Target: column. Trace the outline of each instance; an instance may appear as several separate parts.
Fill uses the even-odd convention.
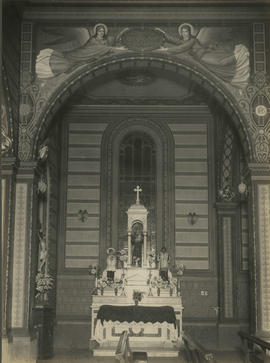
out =
[[[219,202],[216,204],[218,216],[218,234],[219,244],[218,249],[219,253],[220,279],[220,319],[224,322],[231,322],[236,319],[237,310],[236,309],[237,306],[236,285],[235,277],[236,273],[236,254],[237,252],[236,245],[239,240],[239,231],[237,227],[239,224],[238,204],[234,202]]]
[[[270,341],[270,163],[259,164],[251,163],[249,166],[251,173],[251,181],[252,187],[251,202],[253,213],[250,223],[253,227],[253,235],[251,239],[252,260],[251,261],[251,295],[253,318],[253,333],[263,338],[268,341]]]
[[[21,162],[18,169],[15,187],[15,194],[13,218],[14,223],[13,228],[13,239],[11,275],[12,277],[10,282],[11,290],[11,297],[9,303],[11,308],[10,327],[10,331],[11,339],[6,351],[6,362],[36,362],[37,356],[37,346],[36,333],[32,326],[32,310],[34,301],[35,283],[35,274],[32,272],[36,269],[37,249],[35,237],[36,233],[35,229],[36,223],[37,209],[36,190],[34,186],[35,170],[36,162]]]
[[[131,233],[132,232],[128,231],[128,267],[132,266],[131,265],[132,254],[131,239]]]
[[[14,198],[15,179],[16,169],[16,159],[13,157],[2,157],[1,160],[2,167],[1,176],[1,227],[2,253],[2,289],[1,287],[2,295],[2,338],[4,339],[3,344],[3,351],[7,342],[8,334],[10,327],[10,307],[8,297],[10,295],[9,286],[11,275],[10,267],[11,263],[10,255],[11,251],[11,246],[12,232],[11,228],[12,224],[12,219],[11,212],[13,208]]]
[[[147,232],[145,232],[147,231],[143,232],[144,237],[143,250],[143,262],[142,266],[145,267],[147,267],[146,249],[147,247]]]

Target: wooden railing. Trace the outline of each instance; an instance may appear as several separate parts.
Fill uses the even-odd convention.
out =
[[[245,363],[251,363],[249,362],[256,363],[270,363],[270,356],[268,355],[267,354],[267,350],[269,354],[270,352],[270,343],[267,342],[259,338],[249,334],[245,332],[240,332],[238,333],[241,339],[242,343],[243,350],[245,357]]]
[[[185,347],[186,358],[188,362],[193,363],[216,363],[216,361],[214,357],[214,354],[205,349],[201,344],[197,342],[187,334],[183,332],[183,340]]]
[[[115,358],[121,363],[126,363],[129,361],[128,358],[128,354],[132,353],[131,352],[130,350],[129,343],[128,333],[126,330],[122,332],[119,339],[115,353]]]

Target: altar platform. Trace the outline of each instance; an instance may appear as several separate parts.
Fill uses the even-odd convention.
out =
[[[149,211],[140,202],[139,194],[143,190],[138,186],[133,190],[137,193],[136,203],[131,205],[127,212],[128,217],[127,230],[127,245],[116,254],[113,247],[107,248],[107,267],[100,276],[96,277],[96,292],[92,295],[91,316],[91,331],[90,350],[96,344],[97,348],[92,349],[94,356],[114,356],[119,339],[122,333],[126,330],[130,348],[133,352],[138,351],[147,352],[148,357],[177,357],[182,343],[182,304],[179,285],[177,280],[170,271],[169,266],[170,257],[164,245],[156,257],[154,241],[148,239],[148,217]],[[117,268],[120,264],[123,268]]]
[[[135,306],[131,302],[129,296],[106,296],[94,295],[92,301],[92,321],[91,342],[93,346],[93,341],[98,342],[98,347],[93,350],[93,356],[114,356],[117,344],[120,336],[123,330],[127,330],[129,334],[129,343],[132,351],[146,351],[149,357],[177,357],[180,348],[182,344],[182,305],[180,296],[144,296],[139,306]],[[126,313],[125,308],[131,309],[133,313],[129,317]],[[113,307],[117,307],[117,314],[114,310]],[[112,312],[110,318],[110,305]],[[121,306],[123,308],[121,316]],[[105,306],[105,314],[103,314]],[[152,307],[154,311],[151,313]]]

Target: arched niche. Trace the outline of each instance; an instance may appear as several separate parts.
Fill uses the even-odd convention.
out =
[[[162,245],[166,245],[170,250],[173,257],[174,253],[174,176],[174,142],[173,137],[168,127],[157,120],[153,120],[141,118],[132,118],[110,124],[105,131],[102,141],[101,170],[102,170],[101,179],[101,203],[100,250],[102,251],[111,246],[118,249],[118,226],[119,204],[119,146],[126,135],[139,131],[149,135],[156,145],[156,162],[157,166],[156,177],[156,227],[157,225],[156,235],[157,249],[160,249]],[[101,253],[101,263],[104,264],[104,259]]]

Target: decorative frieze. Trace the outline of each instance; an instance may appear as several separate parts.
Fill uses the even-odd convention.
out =
[[[258,210],[259,224],[258,228],[259,232],[259,249],[260,261],[259,265],[260,273],[260,295],[261,317],[261,329],[264,331],[270,332],[270,303],[269,305],[270,297],[270,185],[258,184]]]
[[[14,241],[13,270],[12,293],[12,311],[11,324],[12,328],[22,328],[24,324],[24,309],[25,303],[24,299],[26,290],[25,289],[25,278],[26,256],[26,238],[27,216],[27,184],[23,183],[18,183],[16,186],[15,213],[15,222]]]

